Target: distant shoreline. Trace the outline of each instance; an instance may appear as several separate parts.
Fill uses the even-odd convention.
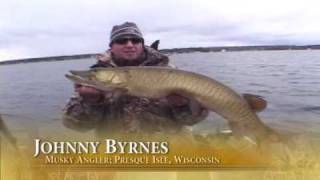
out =
[[[166,54],[179,53],[205,52],[220,52],[241,51],[251,51],[272,50],[318,50],[320,49],[320,45],[306,45],[302,46],[290,45],[283,45],[273,46],[269,45],[271,46],[235,46],[213,47],[201,47],[181,48],[163,49],[158,51]],[[78,59],[91,58],[93,57],[97,54],[95,53],[91,54],[80,54],[76,55],[56,56],[49,57],[29,58],[19,59],[13,60],[9,60],[0,62],[0,65],[21,64],[20,63],[42,62],[58,61],[73,60]]]

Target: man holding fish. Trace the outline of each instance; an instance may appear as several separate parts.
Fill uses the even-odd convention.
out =
[[[180,131],[183,126],[196,124],[204,119],[208,113],[208,109],[201,105],[197,100],[182,93],[174,92],[168,94],[164,97],[156,98],[138,97],[130,95],[120,90],[106,90],[98,89],[85,83],[76,83],[75,88],[76,96],[71,98],[67,104],[64,111],[64,126],[78,130],[89,130],[95,128],[101,133],[105,132],[108,133],[118,132],[125,133],[136,133],[175,132]],[[155,49],[144,45],[144,40],[141,32],[135,23],[128,22],[113,27],[110,37],[110,49],[106,53],[97,55],[98,62],[90,68],[95,68],[102,67],[111,68],[133,66],[153,66],[170,67],[168,57],[160,53]],[[243,96],[248,102],[252,109],[257,111],[265,109],[266,103],[264,100],[257,96],[247,94]],[[162,82],[152,82],[156,84]]]

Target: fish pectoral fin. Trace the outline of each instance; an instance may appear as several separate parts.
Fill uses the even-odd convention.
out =
[[[69,72],[73,75],[78,76],[84,78],[89,78],[91,74],[91,72],[89,71],[84,71],[70,70]]]
[[[115,88],[110,91],[105,91],[104,97],[105,96],[110,102],[114,102],[118,100],[121,96],[125,95],[128,91],[127,89],[121,88]]]

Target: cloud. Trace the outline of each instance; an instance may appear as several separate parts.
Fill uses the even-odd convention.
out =
[[[264,1],[248,0],[237,1],[231,0],[178,0],[174,1],[168,0],[156,1],[140,0],[142,1],[126,0],[109,1],[101,0],[31,0],[27,1],[21,0],[3,0],[0,9],[0,50],[1,54],[0,60],[7,59],[4,57],[17,58],[47,56],[96,52],[103,51],[108,48],[109,33],[113,25],[128,21],[133,21],[137,23],[145,36],[146,42],[150,43],[157,39],[161,39],[160,48],[194,47],[201,46],[247,45],[280,44],[317,44],[320,40],[320,25],[317,20],[320,18],[319,5],[316,0],[285,0],[281,1],[275,0]]]

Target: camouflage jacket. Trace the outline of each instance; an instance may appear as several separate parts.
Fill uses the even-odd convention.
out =
[[[75,96],[71,97],[64,109],[64,116],[63,120],[66,127],[78,130],[89,130],[95,128],[99,134],[104,133],[139,133],[170,132],[177,132],[185,125],[192,125],[204,119],[207,115],[207,110],[203,108],[201,115],[194,116],[191,112],[189,105],[180,106],[180,107],[170,105],[161,100],[154,100],[124,95],[114,101],[106,97],[99,104],[88,104],[82,97],[75,93]],[[146,47],[143,59],[137,66],[168,66],[169,61],[168,57],[151,48]],[[125,66],[117,64],[107,52],[104,56],[108,58],[103,61],[98,61],[98,63],[90,67],[92,68],[97,67],[114,67]]]

